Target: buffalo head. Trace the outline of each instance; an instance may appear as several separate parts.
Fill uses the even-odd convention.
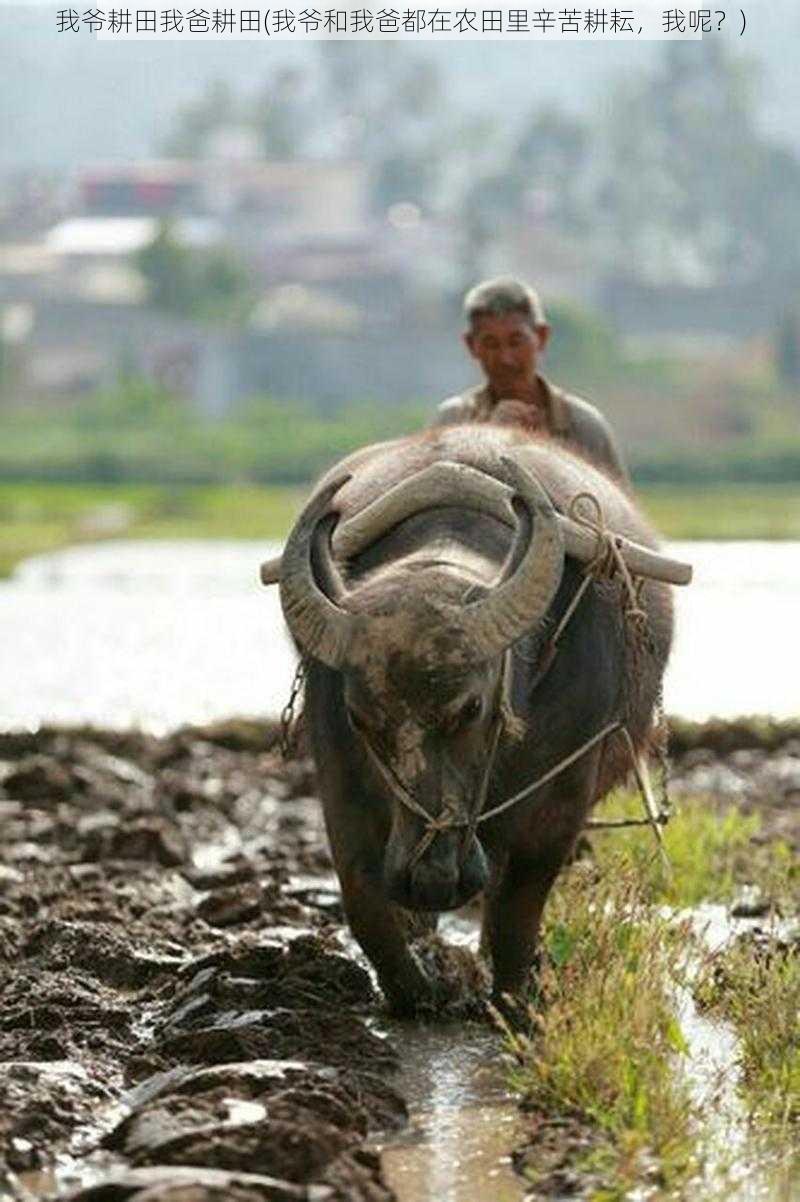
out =
[[[285,616],[301,652],[341,672],[347,717],[391,812],[383,864],[384,885],[391,898],[408,908],[438,910],[460,906],[484,886],[487,872],[485,857],[475,834],[474,821],[483,804],[492,753],[504,726],[511,721],[506,690],[510,645],[543,621],[560,582],[564,557],[563,536],[550,499],[536,479],[506,459],[498,469],[512,492],[516,529],[511,548],[496,581],[488,587],[456,564],[430,565],[417,572],[400,562],[348,587],[334,560],[330,541],[338,519],[330,504],[344,481],[338,480],[315,497],[298,520],[282,556],[281,598]],[[487,495],[498,482],[487,475]]]

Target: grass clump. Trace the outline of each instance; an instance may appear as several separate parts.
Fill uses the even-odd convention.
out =
[[[681,801],[663,831],[664,844],[671,867],[666,871],[657,853],[652,833],[648,828],[637,828],[596,835],[593,839],[593,856],[603,874],[612,871],[620,857],[635,872],[644,895],[651,901],[678,907],[692,906],[702,902],[729,902],[743,885],[756,885],[769,896],[784,889],[795,859],[790,846],[779,840],[761,841],[762,819],[758,813],[747,814],[734,806],[722,806],[704,798],[688,798]],[[635,795],[618,791],[597,808],[595,817],[607,819],[642,817],[641,800]]]
[[[247,485],[213,486],[192,486],[20,483],[0,483],[0,578],[11,575],[17,564],[26,558],[74,544],[96,541],[106,537],[148,539],[201,538],[278,540],[285,536],[302,504],[303,490],[288,487]]]
[[[733,1025],[739,1040],[740,1056],[740,1091],[753,1118],[761,1125],[781,1137],[800,1122],[800,941],[787,942],[775,933],[766,937],[750,934],[743,936],[707,963],[695,987],[697,1002]]]
[[[763,956],[744,944],[720,953],[697,976],[697,962],[704,952],[685,912],[703,902],[729,903],[747,885],[773,906],[785,905],[798,870],[789,845],[764,839],[760,817],[702,798],[684,800],[663,833],[672,871],[665,871],[649,828],[593,834],[593,859],[575,864],[562,875],[549,900],[542,937],[542,957],[528,1035],[506,1032],[516,1063],[512,1081],[533,1113],[531,1143],[517,1155],[517,1164],[541,1196],[566,1196],[577,1188],[593,1202],[614,1202],[630,1197],[680,1199],[696,1196],[701,1185],[707,1198],[729,1197],[725,1147],[718,1144],[706,1101],[697,1099],[692,1084],[696,1070],[679,1019],[680,1000],[691,987],[699,1002],[734,1027],[741,1047],[741,1086],[747,1094],[755,1138],[766,1139],[797,1120],[800,1109],[800,967],[797,950]],[[596,811],[603,819],[642,816],[639,798],[620,792]],[[765,1156],[771,1164],[780,1145],[773,1141]]]
[[[688,1050],[677,1016],[674,982],[683,969],[681,933],[649,904],[629,863],[621,856],[613,874],[578,864],[565,874],[551,898],[543,936],[544,956],[538,979],[531,1036],[507,1033],[517,1064],[513,1083],[525,1094],[526,1106],[540,1115],[565,1116],[585,1127],[584,1151],[569,1166],[597,1183],[592,1197],[613,1202],[644,1181],[658,1186],[663,1197],[675,1196],[698,1169],[690,1087],[675,1065]],[[538,1185],[535,1156],[525,1173]]]

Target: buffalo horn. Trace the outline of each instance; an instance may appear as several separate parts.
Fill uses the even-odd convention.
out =
[[[512,527],[517,523],[511,502],[513,491],[481,471],[462,463],[444,461],[434,463],[397,484],[382,496],[348,519],[337,528],[333,538],[333,550],[336,557],[344,561],[358,553],[381,535],[405,519],[419,512],[445,506],[472,509],[491,514]]]
[[[378,537],[406,518],[426,509],[451,505],[475,509],[493,516],[507,525],[515,526],[515,519],[511,504],[512,490],[499,480],[467,465],[451,462],[439,462],[397,484],[384,495],[338,526],[331,541],[336,559],[344,561],[360,553]],[[692,567],[619,535],[615,535],[615,541],[630,571],[636,575],[676,585],[689,584],[692,578]],[[598,548],[596,533],[558,512],[557,519],[562,529],[566,553],[586,564],[595,558]],[[266,583],[274,583],[280,570],[280,560],[270,560],[262,566],[262,579]],[[263,574],[268,570],[274,574],[267,580]]]
[[[535,475],[522,469],[510,459],[502,457],[501,462],[512,488],[513,504],[518,517],[517,533],[499,582],[484,597],[457,610],[457,622],[467,641],[481,659],[489,659],[506,649],[526,632],[537,625],[545,615],[560,583],[564,560],[563,536],[551,500]]]
[[[332,542],[335,559],[343,561],[355,556],[394,525],[420,511],[438,506],[457,504],[491,514],[509,526],[515,524],[511,502],[512,491],[507,485],[467,465],[445,462],[435,464],[400,483],[335,529]],[[692,580],[692,566],[616,534],[616,543],[629,570],[635,575],[675,585],[686,585]],[[592,531],[559,512],[557,518],[563,533],[566,553],[581,562],[588,563],[594,559],[597,551],[597,537]],[[282,557],[277,556],[261,564],[260,577],[263,584],[272,585],[280,581]]]
[[[284,549],[280,564],[280,596],[285,619],[301,651],[333,668],[340,668],[346,661],[348,650],[360,626],[359,619],[336,603],[344,597],[345,590],[333,561],[330,546],[331,530],[337,519],[330,509],[331,499],[350,476],[337,479],[312,498],[297,520]]]
[[[276,584],[280,582],[283,555],[279,555],[265,561],[261,564],[259,574],[260,580],[263,585],[268,586]]]

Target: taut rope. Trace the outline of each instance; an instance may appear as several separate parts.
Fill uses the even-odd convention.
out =
[[[646,761],[638,752],[628,729],[625,715],[609,722],[524,789],[487,811],[483,811],[491,773],[504,725],[501,700],[510,668],[510,654],[506,653],[487,745],[487,760],[474,812],[470,815],[450,800],[439,815],[431,815],[414,796],[392,766],[375,748],[369,735],[359,724],[354,727],[379,775],[400,803],[424,822],[425,830],[411,856],[412,866],[424,855],[439,833],[465,827],[472,835],[477,827],[522,803],[614,733],[622,733],[642,800],[646,818],[609,821],[586,821],[583,826],[590,829],[616,829],[648,825],[652,830],[665,866],[670,867],[664,847],[661,828],[670,818],[668,805],[660,809],[655,800]],[[647,615],[641,603],[642,578],[632,574],[622,554],[618,537],[607,527],[600,503],[592,493],[582,492],[573,496],[568,513],[570,518],[597,536],[596,554],[583,570],[583,577],[541,654],[543,666],[533,683],[538,685],[551,666],[561,638],[589,586],[596,580],[617,577],[621,580],[626,602],[623,608],[624,621],[633,628],[638,643],[647,635]],[[301,663],[293,685],[292,694],[283,716],[284,728],[289,726],[297,694],[302,684]],[[580,502],[587,503],[593,512],[579,511]]]

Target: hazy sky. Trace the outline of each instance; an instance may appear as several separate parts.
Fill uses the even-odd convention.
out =
[[[54,17],[61,3],[12,5],[0,0],[0,166],[71,165],[89,160],[132,158],[157,151],[177,109],[193,99],[211,79],[224,78],[244,92],[255,89],[279,62],[287,60],[313,65],[314,45],[264,43],[180,42],[110,44],[85,35],[57,34]],[[472,109],[486,108],[510,122],[540,102],[553,99],[577,111],[594,110],[610,76],[648,65],[658,50],[658,43],[599,44],[595,42],[538,44],[462,43],[414,43],[413,50],[432,55],[445,73],[454,101]],[[751,58],[760,68],[759,113],[762,124],[780,140],[791,141],[800,152],[800,74],[797,70],[796,0],[736,0],[745,4],[749,27],[743,39],[727,36],[726,43]],[[363,43],[363,53],[370,54],[376,47]]]

